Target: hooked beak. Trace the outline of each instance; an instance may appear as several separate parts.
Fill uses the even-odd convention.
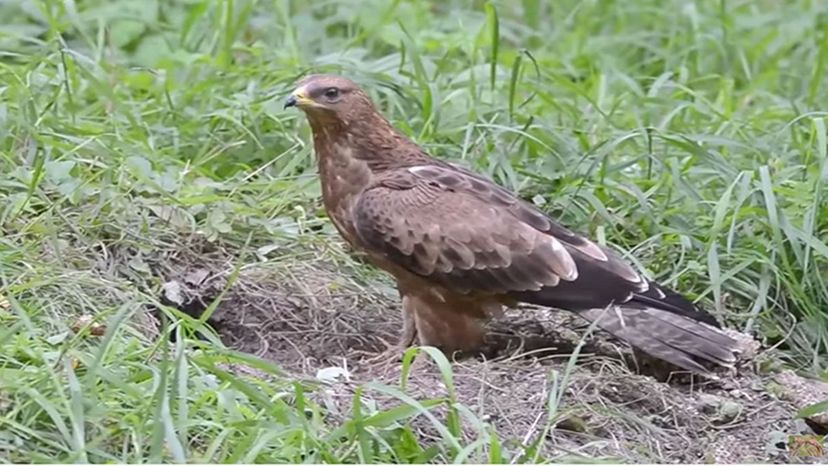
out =
[[[292,95],[286,99],[286,100],[283,108],[285,109],[296,106],[297,102],[296,96]]]
[[[298,107],[309,106],[313,104],[313,101],[307,97],[306,91],[304,86],[296,89],[286,100],[283,108],[286,109],[290,107]]]

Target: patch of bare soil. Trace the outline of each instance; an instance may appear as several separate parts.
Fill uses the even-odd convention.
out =
[[[786,388],[804,380],[790,372],[760,376],[747,364],[735,374],[726,374],[716,381],[658,375],[647,361],[601,332],[591,336],[570,376],[555,419],[541,445],[546,457],[568,454],[608,457],[631,462],[686,462],[733,463],[821,461],[792,456],[787,450],[788,435],[811,433],[804,422],[793,419],[800,402]],[[393,385],[399,384],[399,362],[389,367],[364,362],[395,340],[401,327],[397,295],[392,289],[361,288],[328,263],[297,262],[292,264],[263,262],[244,267],[210,320],[227,346],[272,360],[289,372],[315,378],[323,368],[339,367],[348,372],[349,381],[333,383],[325,394],[331,417],[348,416],[354,387],[364,381],[378,381]],[[563,377],[570,354],[582,337],[588,325],[569,313],[537,309],[517,309],[494,322],[487,357],[465,358],[454,363],[454,382],[459,400],[480,418],[494,425],[502,440],[515,449],[541,436],[547,423],[548,400],[555,395],[552,374]],[[164,298],[181,309],[199,314],[224,287],[233,268],[219,257],[201,257],[198,263],[171,262],[163,268]],[[418,399],[445,396],[446,391],[437,368],[425,358],[414,365],[406,391]],[[424,418],[414,420],[424,441],[436,434]],[[748,360],[755,355],[755,347],[747,350]],[[649,371],[657,377],[636,373]]]

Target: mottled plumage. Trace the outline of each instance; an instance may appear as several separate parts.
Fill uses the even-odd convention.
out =
[[[524,302],[573,311],[651,355],[691,371],[706,372],[703,361],[726,365],[735,362],[736,342],[720,331],[714,318],[678,294],[645,278],[615,253],[558,224],[539,209],[480,175],[431,157],[381,117],[366,94],[350,80],[334,75],[315,75],[304,79],[285,104],[303,109],[311,125],[319,165],[324,205],[337,229],[347,242],[367,255],[374,264],[395,276],[402,300],[405,328],[399,345],[406,346],[416,340],[448,350],[473,350],[483,343],[483,322],[506,306]]]

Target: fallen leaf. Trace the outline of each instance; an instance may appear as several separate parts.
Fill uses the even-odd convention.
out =
[[[339,382],[340,378],[346,381],[350,380],[350,374],[346,368],[340,367],[328,367],[317,370],[316,378],[322,381],[330,383],[334,383]]]
[[[162,285],[164,296],[167,300],[176,305],[182,305],[184,301],[181,284],[177,280],[172,280],[167,282]]]
[[[79,334],[83,329],[88,328],[90,335],[97,336],[103,336],[107,328],[102,324],[94,321],[94,317],[90,315],[81,315],[70,327],[75,334]]]
[[[200,268],[191,270],[185,275],[184,279],[188,284],[196,286],[201,284],[207,277],[210,273],[205,269],[201,269]]]

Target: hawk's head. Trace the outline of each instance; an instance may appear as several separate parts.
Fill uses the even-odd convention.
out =
[[[350,154],[374,161],[385,161],[424,157],[420,148],[392,126],[390,122],[378,111],[369,97],[355,82],[341,76],[326,74],[309,75],[301,80],[284,104],[285,108],[296,107],[302,110],[306,115],[312,130],[315,150],[321,159],[328,158],[337,150],[342,154]],[[339,150],[346,146],[351,150]]]
[[[352,81],[341,76],[325,74],[316,74],[307,77],[300,81],[296,88],[286,100],[284,107],[297,107],[304,111],[310,119],[324,119],[335,118],[347,123],[355,117],[364,116],[366,111],[373,111],[373,106],[367,95]]]

